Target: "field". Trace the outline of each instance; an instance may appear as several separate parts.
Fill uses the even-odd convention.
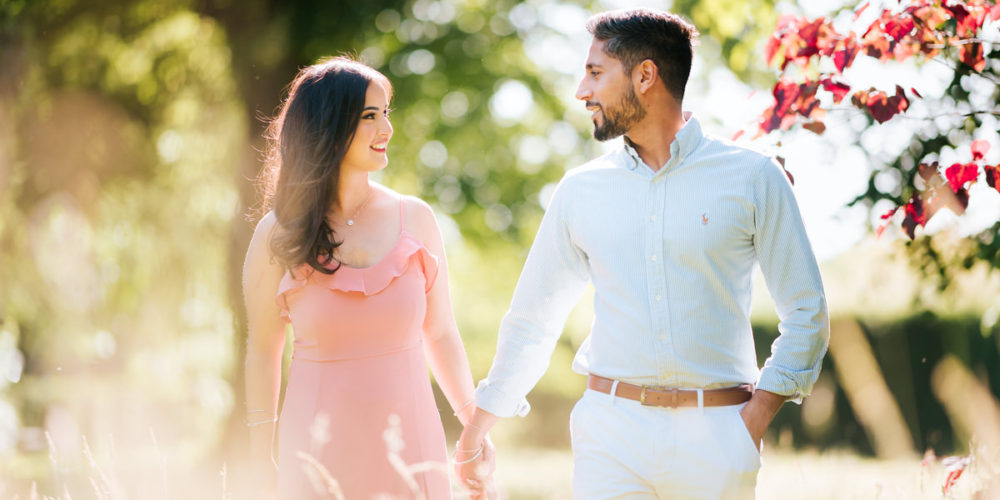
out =
[[[807,499],[813,500],[890,499],[937,499],[1000,498],[995,484],[991,492],[981,492],[977,497],[974,492],[984,489],[986,478],[990,477],[990,471],[980,464],[973,463],[955,483],[948,495],[941,493],[947,473],[940,460],[922,467],[920,457],[896,460],[879,460],[861,457],[847,452],[815,453],[765,450],[762,468],[758,479],[757,498],[762,500]],[[558,500],[571,498],[572,459],[569,452],[542,450],[499,450],[497,479],[503,494],[511,500]]]

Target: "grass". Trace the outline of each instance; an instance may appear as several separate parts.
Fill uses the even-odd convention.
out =
[[[987,478],[996,477],[995,473],[973,463],[957,481],[948,496],[941,492],[947,473],[940,460],[923,467],[919,458],[891,460],[881,460],[863,457],[849,452],[834,452],[822,453],[765,450],[762,467],[758,477],[757,498],[761,500],[808,499],[812,500],[891,499],[951,499],[994,498],[987,493],[977,498],[974,493],[985,488]],[[536,450],[527,449],[513,450],[500,449],[498,453],[498,462],[496,476],[500,491],[511,500],[567,500],[571,498],[572,457],[570,451]]]
[[[981,445],[967,467],[947,495],[941,491],[948,473],[947,459],[921,459],[915,456],[903,459],[885,460],[863,457],[848,451],[819,453],[778,448],[765,448],[757,488],[757,498],[761,500],[944,499],[985,499],[1000,498],[1000,466]],[[88,498],[106,499],[131,498],[141,490],[141,498],[163,499],[176,498],[233,500],[246,497],[247,477],[223,464],[220,469],[203,464],[168,464],[164,457],[160,466],[140,465],[138,470],[119,461],[94,456],[87,441],[82,441],[83,456],[73,464],[57,453],[50,439],[47,461],[57,476],[66,476],[45,487],[22,481],[19,486],[5,482],[5,474],[0,474],[0,498],[31,500],[50,498],[61,500]],[[501,498],[512,500],[558,500],[571,499],[572,455],[569,450],[501,446],[498,451],[496,478]],[[410,477],[427,469],[431,464],[404,464],[400,470]],[[391,432],[387,434],[391,455],[399,450],[392,446]],[[455,500],[463,500],[464,496],[458,493]]]

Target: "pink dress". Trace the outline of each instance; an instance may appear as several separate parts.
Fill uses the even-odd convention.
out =
[[[437,260],[416,237],[406,232],[404,206],[400,202],[402,232],[392,250],[371,268],[342,267],[330,276],[303,265],[281,279],[277,297],[284,318],[293,324],[294,350],[278,430],[278,499],[339,498],[330,492],[339,488],[346,500],[364,499],[388,495],[397,498],[451,499],[445,437],[431,387],[422,344],[422,327],[426,310],[426,295],[437,276]]]

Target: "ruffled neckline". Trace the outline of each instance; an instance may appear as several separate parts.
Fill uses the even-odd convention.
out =
[[[438,269],[438,258],[429,252],[421,241],[404,230],[390,251],[372,266],[360,268],[343,265],[332,275],[318,272],[307,264],[300,265],[292,272],[286,271],[280,282],[276,299],[282,310],[282,315],[287,316],[286,294],[304,286],[310,282],[324,286],[330,289],[345,292],[359,292],[367,296],[375,295],[385,289],[398,277],[406,273],[411,263],[415,261],[421,266],[426,281],[425,292],[429,291],[435,280]]]

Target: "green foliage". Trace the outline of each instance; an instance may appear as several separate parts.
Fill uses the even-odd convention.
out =
[[[994,316],[992,320],[971,316],[945,317],[924,311],[901,319],[884,322],[864,321],[862,326],[889,389],[900,408],[919,451],[932,447],[939,455],[959,453],[970,445],[957,436],[941,403],[930,390],[933,370],[946,355],[955,356],[991,389],[995,396],[1000,397],[1000,325]],[[802,416],[815,401],[808,398],[803,405],[785,405],[769,429],[776,436],[787,435],[785,445],[823,449],[847,446],[863,453],[873,453],[873,446],[851,409],[846,395],[833,381],[836,369],[850,369],[850,367],[836,367],[829,355],[824,361],[821,384],[826,377],[834,394],[834,402],[827,417],[832,425],[812,425]],[[759,359],[764,360],[769,354],[769,346],[779,333],[773,325],[755,324],[754,330]]]
[[[237,211],[238,199],[232,176],[233,160],[245,143],[245,118],[234,91],[225,36],[216,23],[186,10],[182,4],[150,1],[97,6],[70,1],[47,5],[29,3],[1,35],[14,42],[0,47],[0,58],[6,61],[0,103],[7,126],[0,130],[0,149],[8,152],[0,161],[0,283],[0,336],[16,338],[17,355],[24,356],[23,370],[6,374],[21,379],[1,394],[19,410],[12,429],[45,427],[53,432],[56,446],[64,450],[79,449],[78,435],[61,433],[53,415],[73,415],[64,422],[84,435],[103,437],[113,430],[120,441],[148,440],[151,427],[167,435],[184,435],[168,445],[181,456],[196,457],[214,449],[219,424],[235,405],[235,395],[224,379],[234,362],[229,340],[233,335],[232,314],[227,306],[226,235]],[[184,408],[185,418],[162,418],[176,408]],[[94,453],[106,451],[111,442],[101,440]],[[44,461],[46,454],[26,455]],[[134,419],[147,426],[127,425]]]
[[[719,45],[724,64],[743,80],[753,84],[763,85],[769,82],[771,78],[765,70],[759,49],[761,44],[772,32],[776,22],[775,0],[712,0],[708,1],[696,0],[675,0],[671,6],[671,10],[690,19],[698,29],[704,40],[707,36],[711,42]]]

